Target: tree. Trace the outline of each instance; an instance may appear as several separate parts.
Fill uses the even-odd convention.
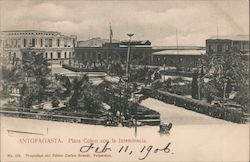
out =
[[[248,66],[248,62],[245,55],[238,50],[238,49],[234,47],[224,54],[209,55],[206,59],[205,67],[207,68],[207,74],[206,74],[201,78],[202,82],[202,87],[206,90],[205,93],[214,96],[223,100],[227,100],[229,96],[228,94],[233,90],[237,92],[237,94],[234,100],[238,103],[246,106],[248,98],[249,95],[245,95],[249,93],[245,91],[249,91],[249,79]],[[204,83],[204,78],[208,78],[209,79],[208,83]],[[206,88],[206,87],[210,87],[211,88]],[[241,98],[241,100],[238,99]]]
[[[44,59],[42,54],[37,54],[33,52],[28,51],[23,53],[23,57],[22,62],[21,64],[17,64],[14,66],[12,68],[5,77],[4,79],[6,80],[7,84],[22,85],[18,88],[20,88],[21,100],[21,104],[26,107],[31,107],[34,101],[35,102],[41,103],[45,96],[45,90],[47,86],[48,86],[50,82],[49,82],[47,77],[50,72],[50,70],[48,67],[48,63],[46,59]]]
[[[192,81],[191,92],[192,98],[198,99],[198,89],[199,91],[198,84],[198,78],[199,76],[197,72],[196,71],[193,75]]]
[[[101,102],[98,95],[96,93],[94,89],[91,85],[89,81],[89,79],[87,75],[84,75],[80,77],[75,77],[71,86],[68,87],[72,87],[73,94],[72,95],[69,101],[69,104],[70,108],[74,109],[78,109],[89,112],[94,113],[96,113],[100,111],[101,109]]]
[[[129,80],[135,81],[138,82],[145,82],[146,80],[149,69],[149,68],[145,66],[144,68],[137,68],[137,67],[130,70],[130,76]]]
[[[112,63],[109,68],[110,69],[110,73],[112,73],[118,76],[122,76],[126,73],[125,72],[122,67],[121,64],[122,63]]]
[[[37,54],[34,52],[30,52],[28,53],[24,53],[23,58],[23,63],[21,67],[21,71],[22,75],[26,76],[28,83],[27,87],[34,90],[31,90],[37,92],[33,94],[29,93],[23,94],[26,95],[32,95],[34,98],[34,100],[37,100],[39,104],[44,99],[45,95],[45,90],[50,83],[48,79],[48,75],[50,74],[50,70],[48,67],[49,65],[46,59],[44,59],[42,54]]]

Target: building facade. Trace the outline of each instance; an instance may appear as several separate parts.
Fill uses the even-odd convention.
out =
[[[130,63],[139,65],[151,64],[151,59],[152,49],[151,42],[147,40],[145,41],[116,41],[111,43],[106,41],[95,41],[91,40],[91,42],[96,42],[94,43],[82,42],[78,43],[78,47],[75,48],[75,60],[76,62],[85,64],[92,63],[103,63],[118,62],[125,63],[127,59],[128,47],[129,43],[130,45]]]
[[[163,65],[171,67],[190,68],[195,68],[199,62],[201,58],[205,56],[205,52],[206,52],[204,47],[187,46],[173,47],[169,47],[164,47],[160,48],[163,50],[159,51],[159,48],[153,49],[154,50],[158,52],[152,52],[153,61],[153,65],[159,66],[163,66]]]
[[[223,54],[227,53],[230,48],[235,47],[239,49],[243,54],[245,53],[249,53],[249,36],[247,35],[238,35],[236,36],[227,36],[211,37],[211,38],[206,40],[206,53],[209,54]]]
[[[13,62],[13,60],[18,59],[16,58],[22,59],[23,53],[26,51],[34,51],[39,53],[43,53],[44,58],[56,60],[66,60],[72,58],[74,54],[74,49],[76,42],[76,36],[73,35],[69,36],[62,35],[60,32],[50,31],[28,30],[15,30],[13,31],[2,31],[0,34],[0,57],[2,57],[6,58],[9,62]]]

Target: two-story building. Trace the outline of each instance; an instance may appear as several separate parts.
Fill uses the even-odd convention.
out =
[[[56,60],[66,60],[72,58],[74,53],[74,49],[76,42],[76,36],[73,35],[69,36],[62,35],[60,32],[50,31],[28,30],[15,30],[11,31],[1,31],[0,36],[0,57],[2,57],[6,58],[9,62],[13,62],[13,60],[18,59],[16,58],[22,59],[23,55],[23,53],[29,51],[33,51],[39,53],[43,53],[44,58]]]
[[[225,54],[230,48],[235,47],[239,49],[243,54],[245,53],[249,53],[249,35],[237,35],[235,36],[219,36],[211,37],[211,38],[206,40],[206,53],[209,54]]]

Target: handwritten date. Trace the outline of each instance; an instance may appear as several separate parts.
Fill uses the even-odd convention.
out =
[[[145,159],[152,153],[156,154],[157,153],[163,152],[164,153],[170,153],[171,150],[170,149],[171,142],[170,142],[166,144],[167,145],[161,148],[157,148],[152,145],[144,146],[143,145],[139,151],[140,157],[138,157],[139,160],[143,160]],[[115,151],[109,146],[109,142],[107,142],[103,145],[105,146],[96,146],[96,144],[92,143],[91,143],[87,145],[81,146],[80,151],[80,152],[85,153],[91,152],[91,151],[95,153],[105,153]],[[116,151],[119,153],[127,153],[128,155],[132,155],[134,151],[130,149],[130,146],[127,146],[123,145]]]

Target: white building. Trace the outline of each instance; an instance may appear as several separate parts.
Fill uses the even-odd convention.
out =
[[[35,51],[41,53],[43,53],[44,58],[56,60],[66,60],[71,58],[74,54],[74,47],[76,43],[76,38],[78,38],[74,35],[68,36],[63,35],[59,32],[51,31],[27,30],[14,30],[12,31],[1,31],[0,34],[0,56],[1,58],[5,58],[10,62],[11,62],[17,58],[22,59],[22,53],[25,51],[30,50]]]

